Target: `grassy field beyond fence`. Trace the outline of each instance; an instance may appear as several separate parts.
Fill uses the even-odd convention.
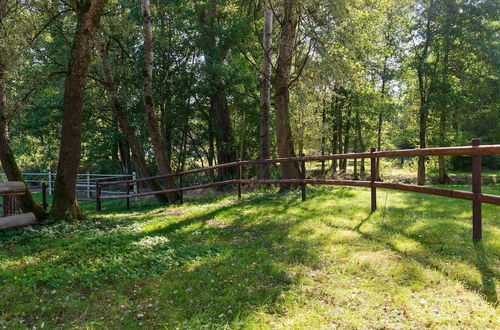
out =
[[[45,328],[262,328],[394,328],[410,327],[499,328],[498,301],[500,278],[500,207],[485,205],[483,243],[472,244],[471,202],[393,191],[379,190],[379,211],[370,216],[369,189],[312,187],[306,202],[300,202],[300,192],[281,194],[266,191],[246,193],[240,202],[232,195],[188,200],[184,206],[158,206],[152,201],[133,203],[131,211],[125,211],[124,202],[104,202],[103,213],[92,213],[93,204],[85,204],[89,220],[12,230],[0,233],[0,328],[12,329]],[[484,186],[484,193],[500,194],[500,186]],[[453,187],[468,190],[468,186]]]

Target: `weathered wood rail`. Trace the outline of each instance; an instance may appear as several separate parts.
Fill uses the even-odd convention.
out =
[[[20,196],[24,195],[26,191],[26,185],[22,182],[0,182],[0,194],[3,198],[3,217],[0,217],[0,230],[17,227],[20,227],[32,225],[36,223],[36,216],[32,213],[27,213],[23,214],[19,213],[21,208],[20,201]]]
[[[482,183],[481,170],[481,156],[490,155],[500,155],[500,145],[480,145],[480,139],[474,139],[471,146],[431,148],[385,151],[377,151],[373,149],[369,152],[327,155],[321,156],[307,156],[261,160],[240,161],[164,175],[140,179],[105,182],[97,182],[95,186],[96,196],[93,200],[96,204],[96,210],[100,212],[102,200],[115,199],[126,199],[128,209],[130,205],[130,199],[172,192],[179,192],[182,197],[184,191],[208,188],[224,185],[237,185],[238,198],[242,197],[242,185],[249,184],[282,185],[297,185],[301,187],[302,200],[306,200],[306,188],[307,184],[316,185],[327,185],[365,187],[371,188],[371,209],[374,213],[377,209],[377,188],[397,190],[420,193],[472,201],[473,225],[473,239],[476,243],[482,239],[482,204],[500,205],[500,196],[483,194],[481,190]],[[377,177],[378,169],[376,160],[380,158],[401,157],[421,157],[424,156],[472,156],[472,192],[404,184],[378,182]],[[305,162],[339,160],[342,159],[371,159],[371,174],[370,181],[306,179]],[[265,164],[278,164],[287,162],[295,162],[300,164],[302,175],[300,179],[276,179],[272,180],[244,179],[242,168],[246,166]],[[222,169],[236,167],[237,179],[228,180],[193,186],[183,186],[183,179],[186,175]],[[166,177],[179,177],[179,188],[130,194],[130,186],[137,183],[165,178]],[[110,185],[123,185],[127,187],[125,195],[101,195],[102,187]]]

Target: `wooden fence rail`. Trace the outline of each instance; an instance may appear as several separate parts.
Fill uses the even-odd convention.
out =
[[[306,188],[307,184],[316,185],[327,185],[365,187],[371,188],[371,209],[374,213],[377,209],[377,188],[389,189],[421,193],[472,201],[473,221],[473,241],[480,241],[482,237],[482,204],[500,205],[500,196],[483,194],[481,190],[482,181],[481,172],[481,156],[490,155],[500,155],[500,145],[480,145],[480,139],[474,139],[471,146],[431,148],[385,151],[376,151],[373,147],[370,152],[341,154],[318,156],[306,156],[261,160],[239,161],[201,168],[170,174],[132,180],[127,180],[104,182],[96,182],[95,189],[96,195],[94,200],[97,212],[101,210],[102,200],[107,199],[126,199],[128,209],[132,198],[137,198],[172,192],[179,192],[182,200],[184,191],[208,188],[225,185],[237,185],[238,199],[242,194],[242,184],[288,185],[300,185],[302,194],[302,200],[306,201]],[[472,156],[472,192],[404,184],[388,183],[377,181],[378,165],[377,159],[395,157],[426,157],[429,156]],[[342,159],[371,159],[371,172],[370,181],[334,180],[307,179],[305,162],[338,160]],[[301,179],[276,179],[270,180],[244,179],[242,168],[246,166],[265,164],[277,164],[295,162],[300,164]],[[215,182],[193,186],[183,186],[183,179],[186,175],[222,169],[236,167],[237,179]],[[162,179],[167,177],[179,177],[179,187],[171,189],[130,194],[130,185],[148,181]],[[102,188],[111,185],[126,185],[126,194],[116,195],[101,195]]]
[[[20,197],[26,193],[26,185],[22,182],[0,182],[0,196],[3,197],[3,217],[0,217],[0,230],[17,227],[28,226],[36,223],[35,215],[32,213],[19,214],[21,207],[20,201]]]

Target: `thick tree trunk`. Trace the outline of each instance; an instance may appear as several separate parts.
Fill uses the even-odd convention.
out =
[[[154,153],[160,173],[164,176],[172,173],[170,161],[167,157],[166,150],[163,137],[159,129],[159,119],[155,112],[153,95],[152,91],[153,75],[153,38],[150,5],[150,0],[141,0],[141,12],[143,24],[144,46],[144,60],[145,64],[143,82],[143,93],[144,109],[146,117],[146,123],[153,148]],[[163,180],[167,189],[174,189],[177,187],[172,177],[168,177]],[[180,197],[178,193],[168,193],[168,198],[171,203],[178,201]]]
[[[147,164],[144,151],[126,114],[119,99],[115,82],[111,70],[109,62],[107,49],[100,43],[98,43],[99,50],[102,62],[105,86],[111,108],[117,120],[119,127],[127,142],[130,149],[135,166],[141,177],[150,177],[154,175],[150,170]],[[145,183],[151,191],[158,191],[162,190],[161,185],[156,181],[145,181]],[[164,194],[154,195],[158,201],[162,203],[168,203],[168,197]]]
[[[269,0],[264,0],[265,7],[264,12],[263,46],[263,63],[262,68],[263,74],[261,78],[260,105],[259,150],[259,159],[270,159],[270,138],[269,125],[270,103],[270,82],[272,71],[271,59],[272,43],[273,17],[273,12],[270,6]],[[259,171],[259,179],[269,179],[269,164],[261,164]]]
[[[83,94],[90,61],[90,55],[92,47],[92,41],[99,24],[102,10],[107,0],[84,1],[74,2],[77,15],[77,25],[70,56],[65,84],[62,127],[61,132],[61,140],[54,197],[51,212],[51,216],[56,219],[70,218],[77,219],[83,218],[76,199],[76,184],[81,152],[81,122],[83,103]]]
[[[3,54],[0,54],[0,160],[5,174],[9,181],[19,181],[24,182],[24,179],[16,161],[10,146],[9,131],[9,122],[5,90],[5,75],[6,67],[3,63]],[[38,220],[44,219],[47,215],[47,214],[39,204],[35,200],[29,190],[27,188],[25,195],[21,196],[21,207],[24,213],[32,212]]]
[[[236,155],[233,131],[230,116],[230,112],[226,97],[224,88],[220,87],[214,87],[211,96],[211,100],[210,111],[211,117],[214,121],[215,144],[217,151],[217,160],[218,164],[222,164],[232,162],[236,160]],[[220,180],[230,177],[234,172],[234,168],[227,168],[219,170],[218,175]]]
[[[274,80],[274,84],[276,92],[275,97],[276,123],[276,135],[278,156],[283,158],[290,157],[295,157],[294,145],[293,140],[290,122],[289,103],[290,99],[289,90],[291,70],[297,24],[298,24],[295,11],[297,5],[295,0],[283,0],[283,15],[281,23],[281,38],[279,48],[279,54],[277,62],[277,68]],[[283,163],[280,168],[281,170],[281,175],[283,179],[299,179],[299,170],[297,164],[293,163]]]

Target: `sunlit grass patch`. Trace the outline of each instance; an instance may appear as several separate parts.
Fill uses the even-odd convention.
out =
[[[500,220],[497,207],[485,206],[483,243],[471,244],[470,203],[422,195],[379,190],[379,211],[370,215],[370,194],[367,189],[319,187],[310,187],[307,202],[300,202],[300,193],[292,192],[282,194],[266,191],[249,192],[239,201],[234,195],[216,196],[187,200],[183,206],[158,206],[153,203],[127,211],[122,204],[109,204],[101,214],[94,214],[88,206],[89,220],[73,223],[61,223],[0,233],[0,328],[54,327],[103,328],[279,328],[400,328],[409,327],[494,328],[500,325],[497,317],[500,270]],[[500,188],[488,186],[489,192],[500,194]]]

